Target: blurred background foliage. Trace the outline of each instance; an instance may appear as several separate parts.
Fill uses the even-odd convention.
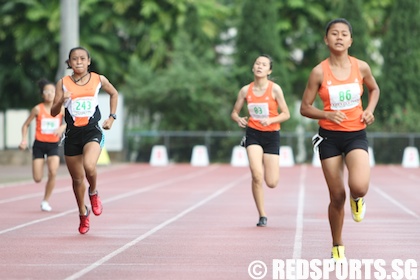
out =
[[[130,129],[145,130],[238,130],[237,125],[230,120],[230,112],[239,90],[242,86],[252,81],[251,67],[256,57],[262,53],[270,54],[274,60],[272,79],[283,87],[293,118],[284,124],[283,131],[293,131],[302,121],[298,111],[298,105],[311,69],[328,55],[323,39],[327,22],[336,17],[345,17],[352,23],[354,43],[349,53],[368,62],[380,86],[382,95],[376,113],[377,123],[368,129],[375,131],[419,131],[420,112],[416,109],[420,104],[419,90],[420,86],[420,35],[420,0],[346,0],[268,0],[264,1],[246,0],[79,0],[80,30],[80,44],[90,51],[92,58],[92,70],[105,75],[125,97],[126,124]],[[60,1],[40,0],[0,0],[0,110],[11,108],[30,108],[41,99],[35,84],[38,79],[45,77],[55,82],[59,62],[60,24]],[[307,122],[308,130],[317,126],[313,122]]]

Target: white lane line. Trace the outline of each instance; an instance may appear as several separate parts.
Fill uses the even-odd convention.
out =
[[[36,198],[42,197],[44,194],[44,192],[38,192],[34,193],[25,195],[12,197],[7,199],[0,200],[0,204],[9,203],[27,199]],[[56,194],[71,191],[71,186],[67,186],[62,188],[54,189],[53,193]]]
[[[149,191],[163,187],[168,185],[172,185],[176,182],[190,179],[204,174],[212,171],[220,166],[215,165],[208,168],[193,173],[189,173],[188,175],[181,176],[174,178],[170,178],[167,180],[157,183],[141,188],[135,190],[127,193],[112,197],[108,199],[102,200],[103,204],[121,199]],[[54,215],[44,218],[35,220],[22,224],[9,228],[0,231],[0,235],[32,225],[61,217],[78,211],[76,207],[75,209],[70,210]]]
[[[391,171],[399,176],[406,178],[404,179],[408,179],[419,182],[420,178],[417,174],[417,170],[415,169],[408,168],[404,168],[400,166],[398,166],[392,165],[388,167]]]
[[[303,224],[304,209],[305,199],[305,184],[306,174],[307,170],[306,165],[302,165],[299,180],[299,185],[298,206],[296,220],[296,229],[294,241],[293,255],[293,259],[300,259],[301,257],[302,246]]]
[[[402,210],[406,213],[412,216],[417,219],[419,219],[420,217],[414,212],[406,207],[401,203],[399,202],[390,195],[385,192],[379,188],[377,187],[373,187],[372,189],[383,197],[390,202]]]
[[[162,170],[156,170],[158,169],[154,170],[149,170],[145,172],[140,173],[136,173],[132,175],[128,175],[123,178],[124,179],[119,178],[111,179],[105,181],[99,182],[100,187],[101,186],[114,183],[117,182],[120,184],[124,181],[128,180],[137,179],[138,179],[147,175],[147,176],[162,172]],[[28,195],[17,196],[6,199],[0,200],[0,204],[9,203],[27,199],[43,197],[44,192],[35,192],[37,193],[26,194]],[[53,192],[54,194],[72,191],[72,185],[61,188],[55,188]],[[23,186],[24,186],[23,182],[22,185],[15,184],[14,187]],[[171,168],[165,169],[165,171],[169,169],[173,168]]]
[[[171,218],[165,221],[128,243],[95,262],[85,268],[74,274],[64,279],[67,280],[71,280],[78,279],[106,262],[116,256],[123,252],[132,247],[141,241],[152,235],[165,227],[178,220],[186,215],[217,197],[241,182],[242,181],[249,178],[249,174],[242,176],[238,179],[229,184],[224,186],[202,200],[188,208]]]
[[[25,187],[29,184],[42,184],[40,183],[36,183],[32,180],[28,180],[13,182],[4,183],[0,183],[0,190],[2,189],[20,187]],[[99,176],[99,183],[102,183],[101,177],[106,175],[101,175],[108,172],[117,172],[122,169],[126,167],[132,167],[129,165],[117,165],[115,166],[110,166],[105,169],[97,168],[97,172]],[[140,170],[141,172],[137,172],[132,175],[128,175],[124,178],[133,177],[131,176],[138,177],[142,177],[157,173],[162,172],[163,168],[154,168],[152,169]],[[61,174],[56,177],[56,181],[70,179],[70,174]],[[169,166],[164,169],[166,171],[174,168],[174,166]],[[46,177],[44,175],[43,181],[45,184]]]

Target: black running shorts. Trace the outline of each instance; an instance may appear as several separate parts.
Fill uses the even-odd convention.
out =
[[[252,145],[258,145],[262,147],[264,153],[269,154],[275,154],[279,155],[280,143],[280,135],[279,131],[262,131],[247,127],[246,132],[245,147]]]
[[[86,144],[93,141],[98,143],[102,149],[104,142],[104,136],[101,128],[97,125],[90,125],[83,127],[72,128],[67,130],[65,135],[64,144],[64,152],[65,156],[74,156],[83,154],[83,149]]]
[[[46,155],[46,157],[53,156],[57,156],[59,155],[58,142],[52,143],[47,142],[43,142],[36,140],[35,140],[33,145],[32,150],[33,159],[37,159],[40,158],[44,159]]]
[[[319,146],[319,154],[321,160],[332,157],[340,155],[347,155],[351,151],[355,149],[362,149],[368,151],[368,142],[366,132],[364,129],[359,131],[350,132],[338,131],[332,131],[319,128],[319,134],[323,139]]]

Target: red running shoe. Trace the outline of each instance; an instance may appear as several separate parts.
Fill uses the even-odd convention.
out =
[[[87,207],[86,208],[86,215],[79,215],[80,219],[80,221],[79,230],[80,234],[84,234],[88,232],[90,227],[89,217],[90,213]]]
[[[96,192],[95,194],[91,195],[90,192],[90,186],[89,189],[89,196],[91,204],[92,210],[93,213],[97,216],[101,215],[103,208],[100,198],[97,191]]]

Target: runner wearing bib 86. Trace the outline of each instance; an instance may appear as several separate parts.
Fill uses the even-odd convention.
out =
[[[329,189],[330,199],[328,213],[332,238],[332,248],[331,255],[334,260],[346,259],[342,235],[346,194],[344,179],[344,165],[348,170],[348,184],[350,192],[350,202],[353,219],[357,222],[363,221],[366,211],[366,206],[364,198],[368,190],[370,178],[370,165],[368,151],[368,143],[365,128],[374,122],[374,112],[380,96],[380,90],[368,64],[356,58],[349,56],[348,51],[352,43],[352,28],[349,22],[341,17],[331,21],[327,24],[324,40],[330,51],[330,56],[312,69],[303,96],[300,111],[303,116],[319,120],[319,133],[313,137],[314,150],[319,152],[323,172]],[[362,105],[363,83],[368,88],[368,104],[364,110]],[[323,110],[317,109],[313,104],[318,93],[323,103]]]
[[[266,55],[261,55],[255,61],[252,70],[254,74],[254,81],[249,84],[244,86],[239,92],[230,117],[242,128],[246,128],[246,132],[244,144],[246,148],[252,177],[252,192],[259,216],[259,220],[257,226],[263,227],[267,225],[267,217],[264,206],[264,196],[263,181],[270,188],[275,188],[279,180],[279,170],[280,124],[290,118],[289,110],[281,87],[267,78],[272,72],[272,61],[270,57]],[[247,104],[249,117],[240,117],[239,114],[246,101]]]
[[[92,61],[89,53],[85,48],[77,47],[70,50],[68,59],[66,62],[69,68],[73,70],[73,74],[62,78],[56,84],[56,94],[52,110],[53,115],[58,113],[58,110],[63,104],[65,108],[65,120],[67,124],[67,129],[65,134],[64,147],[65,160],[72,179],[73,190],[75,195],[79,211],[80,224],[79,225],[79,232],[83,234],[87,233],[90,228],[89,210],[85,203],[84,198],[86,190],[84,179],[89,183],[88,191],[91,204],[92,212],[98,216],[102,213],[102,204],[97,191],[97,173],[96,166],[103,146],[104,140],[102,129],[110,129],[116,117],[116,113],[118,98],[118,92],[105,76],[92,72],[87,71]],[[110,95],[110,102],[109,117],[105,119],[101,128],[98,123],[101,118],[101,113],[98,104],[98,95],[101,88]]]

